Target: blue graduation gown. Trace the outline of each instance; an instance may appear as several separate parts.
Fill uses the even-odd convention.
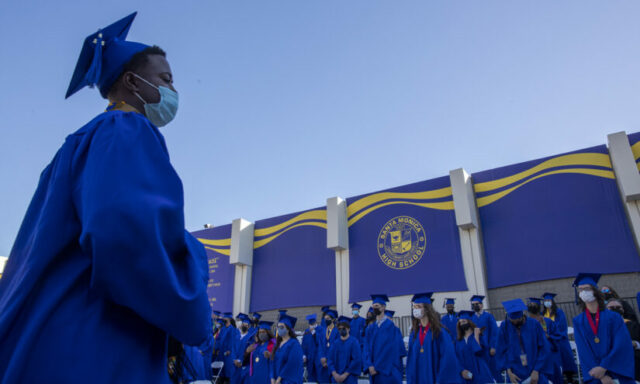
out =
[[[272,378],[276,379],[281,376],[281,384],[301,384],[303,381],[303,355],[301,346],[297,339],[290,339],[277,349],[274,357]]]
[[[169,381],[166,364],[168,333],[183,344],[200,345],[210,336],[210,309],[206,291],[208,276],[207,261],[203,246],[184,229],[182,184],[171,164],[162,133],[140,113],[115,111],[104,112],[73,134],[69,135],[49,165],[44,169],[8,259],[0,286],[0,382],[28,382],[71,383],[84,382],[89,378],[95,383],[134,382],[165,383]]]
[[[328,362],[328,366],[330,374],[334,371],[341,375],[346,372],[350,372],[343,384],[353,384],[357,383],[360,374],[362,370],[362,358],[360,345],[357,339],[351,336],[344,340],[340,338],[333,343],[329,350]],[[331,382],[336,383],[333,377],[331,377]]]
[[[269,342],[258,344],[255,350],[251,353],[250,358],[251,359],[249,375],[249,384],[270,384],[272,371],[273,359],[265,357],[265,354],[268,350]],[[270,342],[275,344],[275,339]]]
[[[367,329],[367,337],[365,337],[365,344],[363,350],[363,359],[365,371],[372,365],[378,373],[372,379],[373,384],[401,383],[402,379],[402,367],[397,364],[402,361],[402,355],[404,348],[402,337],[398,329],[391,320],[386,319],[379,326],[374,321]]]
[[[411,332],[409,339],[409,347],[407,361],[407,370],[406,375],[408,384],[434,384],[461,383],[462,379],[461,375],[462,369],[457,359],[455,349],[448,332],[443,329],[435,339],[430,328],[426,334],[422,346],[420,343],[418,332]]]
[[[306,356],[306,363],[305,365],[307,369],[307,381],[312,382],[317,381],[317,373],[316,358],[318,347],[318,343],[315,334],[317,333],[309,328],[305,330],[302,339],[302,345],[303,355]]]
[[[456,340],[457,336],[457,331],[456,326],[458,321],[458,317],[457,313],[452,314],[454,315],[444,314],[441,317],[441,323],[446,330],[449,334],[451,338],[451,340]]]
[[[511,369],[513,373],[523,381],[530,377],[532,371],[535,370],[539,373],[539,383],[543,384],[547,383],[547,375],[553,374],[550,364],[550,355],[549,344],[546,339],[546,336],[539,322],[526,316],[525,322],[520,329],[520,337],[516,327],[508,320],[503,321],[499,329],[496,352],[496,360],[500,369],[504,370]],[[526,354],[527,366],[522,365],[521,354]]]
[[[225,332],[222,339],[219,353],[221,354],[224,364],[222,377],[226,377],[230,379],[230,380],[235,378],[236,371],[237,369],[233,363],[234,357],[233,353],[236,345],[239,339],[239,332],[236,328],[231,325],[225,327]]]
[[[546,370],[550,372],[546,377],[554,383],[563,383],[564,381],[562,376],[561,365],[562,362],[560,352],[557,343],[562,337],[558,329],[558,326],[551,319],[543,317],[544,324],[543,329],[545,333],[549,347],[549,355],[547,359],[548,360]]]
[[[584,312],[573,318],[574,334],[584,383],[598,383],[601,381],[592,377],[588,373],[593,367],[600,366],[606,369],[612,378],[619,379],[621,383],[634,383],[634,354],[628,330],[621,316],[617,313],[608,310],[600,311],[600,320],[597,335],[601,342],[595,343],[595,337]]]
[[[573,372],[577,372],[577,368],[572,350],[569,342],[568,333],[568,326],[566,316],[563,310],[557,307],[555,319],[551,319],[554,323],[556,329],[560,337],[559,339],[555,340],[555,345],[558,349],[561,360],[561,366],[564,371]]]
[[[328,358],[329,349],[338,338],[339,340],[339,334],[336,327],[334,326],[330,333],[329,339],[326,338],[326,327],[317,327],[315,335],[318,346],[316,360],[316,369],[317,379],[319,383],[327,383],[331,382],[331,375],[329,369],[322,366],[321,362],[321,358]]]
[[[361,346],[363,342],[366,320],[359,316],[356,318],[352,318],[350,322],[350,336],[355,338]]]
[[[184,356],[182,378],[184,381],[209,380],[211,379],[211,360],[210,355],[207,354],[207,351],[201,351],[198,347],[190,346],[184,346]]]
[[[234,362],[238,361],[242,364],[242,368],[236,368],[234,375],[231,379],[231,384],[242,384],[246,383],[249,369],[248,364],[244,364],[244,360],[245,352],[249,345],[254,343],[255,330],[249,329],[247,333],[243,336],[239,334],[237,341],[232,352]]]
[[[477,342],[473,334],[466,339],[458,340],[455,341],[455,347],[456,355],[461,366],[461,370],[467,370],[473,374],[471,381],[466,379],[463,382],[473,384],[484,384],[494,382],[494,378],[484,357],[484,351],[487,347],[482,345]]]
[[[501,370],[499,367],[495,356],[490,356],[490,349],[492,348],[496,349],[496,346],[498,334],[498,328],[494,317],[490,312],[483,311],[479,317],[476,312],[472,317],[473,323],[478,327],[483,329],[483,333],[481,337],[483,340],[483,345],[487,346],[484,353],[485,360],[487,361],[491,370],[495,380],[498,381],[502,380]]]

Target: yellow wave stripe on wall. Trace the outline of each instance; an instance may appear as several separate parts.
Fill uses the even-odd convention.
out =
[[[580,153],[561,156],[550,159],[529,169],[514,175],[491,181],[475,184],[474,188],[475,192],[484,192],[500,188],[516,182],[546,169],[562,166],[569,166],[573,165],[578,166],[583,165],[598,166],[611,168],[611,162],[609,156],[605,154],[593,153]]]
[[[278,231],[292,224],[305,220],[313,220],[326,221],[326,210],[315,210],[311,211],[305,212],[286,221],[277,225],[269,227],[254,230],[254,236],[259,237],[266,236]]]
[[[430,203],[420,203],[409,201],[393,201],[379,204],[369,208],[359,213],[352,218],[348,220],[348,226],[351,226],[361,219],[365,216],[373,211],[386,206],[399,204],[410,205],[440,210],[453,210],[454,206],[453,201],[438,202]]]
[[[452,191],[451,187],[447,187],[439,189],[428,191],[408,193],[394,192],[384,192],[371,195],[362,198],[350,204],[347,209],[348,216],[351,216],[360,210],[384,200],[397,199],[420,200],[443,198],[452,195]]]
[[[576,174],[583,174],[596,176],[610,179],[614,179],[615,177],[612,171],[583,168],[572,168],[570,169],[565,169],[550,171],[536,176],[512,187],[503,191],[486,196],[481,197],[476,199],[477,205],[479,207],[486,206],[500,199],[530,182],[543,177],[555,174],[571,173]]]
[[[633,155],[635,160],[638,160],[640,157],[640,141],[638,141],[638,142],[632,145],[631,147]]]
[[[209,247],[205,246],[205,249],[207,249],[224,255],[229,256],[230,254],[230,249],[221,249]]]
[[[231,244],[231,240],[230,238],[226,239],[215,239],[217,240],[199,238],[197,240],[206,245],[217,246],[230,246]]]
[[[269,243],[285,233],[295,228],[305,226],[313,226],[322,228],[327,229],[327,223],[315,222],[305,222],[303,223],[299,223],[292,226],[283,231],[271,236],[258,240],[254,241],[254,249],[259,248]]]

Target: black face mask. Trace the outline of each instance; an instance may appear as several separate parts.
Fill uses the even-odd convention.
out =
[[[380,316],[382,313],[381,309],[379,308],[374,308],[373,311],[374,311],[374,315],[376,316]]]
[[[366,316],[368,320],[372,319],[374,318],[374,314],[370,312],[366,314]]]
[[[522,326],[524,323],[524,318],[522,319],[520,319],[516,321],[512,322],[513,325],[518,328],[522,327]]]
[[[466,332],[469,328],[470,330],[470,324],[468,323],[464,323],[466,324],[461,324],[460,327],[461,331]]]
[[[473,311],[478,312],[481,310],[480,304],[473,304],[472,307]]]
[[[346,329],[341,329],[340,328],[339,333],[341,337],[346,337],[348,332],[347,331]]]
[[[534,303],[530,303],[527,309],[530,314],[534,315],[538,315],[540,312],[540,307],[539,305]]]
[[[447,313],[451,315],[453,315],[455,312],[453,308],[451,309],[447,309]]]
[[[609,292],[607,293],[603,293],[605,300],[609,300],[614,297],[613,293]]]
[[[248,331],[249,327],[246,325],[242,325],[240,328],[243,333],[246,333]]]
[[[333,324],[333,320],[329,319],[327,320],[325,320],[326,325],[329,326]]]
[[[622,316],[624,315],[624,311],[622,307],[618,307],[614,308],[610,308],[610,310],[619,314]]]

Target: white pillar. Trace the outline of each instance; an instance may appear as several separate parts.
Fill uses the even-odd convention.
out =
[[[631,229],[637,246],[640,245],[640,175],[629,143],[627,134],[624,132],[619,132],[608,135],[608,142],[609,152],[616,179],[629,220]]]
[[[345,199],[339,197],[327,198],[327,248],[331,249],[335,251],[336,278],[336,305],[338,313],[344,315],[349,312],[348,297],[349,299],[349,262],[348,239],[347,208],[347,204]]]
[[[253,252],[254,224],[244,219],[240,218],[233,220],[232,225],[230,256],[230,264],[235,265],[235,274],[233,304],[233,311],[234,315],[241,312],[248,313],[250,305],[251,284],[253,257]]]
[[[472,295],[480,295],[487,296],[487,287],[483,249],[474,190],[471,177],[464,169],[460,168],[455,170],[450,171],[450,179],[452,190],[455,211],[456,223],[459,229],[462,257],[468,291],[460,299],[469,300]]]

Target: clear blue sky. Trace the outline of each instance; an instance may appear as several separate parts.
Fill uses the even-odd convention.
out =
[[[139,12],[128,39],[161,46],[168,52],[181,102],[177,120],[163,129],[174,165],[184,181],[186,228],[197,230],[205,223],[224,224],[239,216],[255,220],[319,206],[330,196],[350,196],[440,176],[462,166],[473,172],[603,143],[610,132],[640,130],[640,1],[393,1],[361,0],[149,1],[4,1],[0,7],[0,83],[4,89],[0,104],[0,178],[2,185],[0,212],[0,255],[8,255],[41,171],[66,137],[106,107],[97,90],[86,89],[64,101],[64,95],[84,37],[135,10]]]

